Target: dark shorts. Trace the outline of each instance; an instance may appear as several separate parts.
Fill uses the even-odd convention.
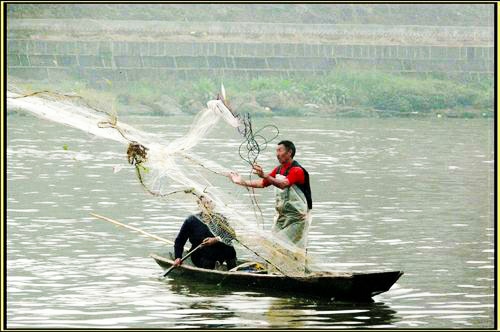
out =
[[[214,269],[217,261],[221,264],[225,262],[230,263],[227,268],[232,268],[235,262],[231,262],[236,259],[236,253],[234,247],[226,245],[222,243],[217,243],[211,246],[203,247],[194,252],[191,258],[195,266],[202,268],[210,269]]]

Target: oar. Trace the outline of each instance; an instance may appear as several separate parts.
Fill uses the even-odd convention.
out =
[[[189,252],[183,257],[181,259],[181,263],[190,256],[197,250],[203,246],[203,243],[200,243],[199,245]],[[163,275],[163,277],[166,277],[176,266],[177,265],[172,265]]]

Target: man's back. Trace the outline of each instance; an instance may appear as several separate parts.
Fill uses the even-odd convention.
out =
[[[201,213],[200,214],[192,215],[185,220],[175,240],[174,249],[176,259],[181,258],[183,253],[183,248],[188,239],[192,246],[191,251],[207,239],[211,239],[215,241],[209,245],[204,245],[191,255],[191,259],[196,266],[204,268],[213,269],[216,261],[222,262],[227,261],[228,267],[234,267],[236,262],[236,253],[233,247],[226,244],[215,239],[214,235],[206,224],[202,221],[203,217]]]

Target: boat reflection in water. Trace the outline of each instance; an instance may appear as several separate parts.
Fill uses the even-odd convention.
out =
[[[187,261],[180,267],[173,270],[165,280],[171,292],[179,296],[182,307],[178,313],[186,319],[178,319],[179,327],[190,327],[213,328],[223,327],[230,328],[243,328],[249,326],[267,328],[375,327],[381,328],[393,327],[398,318],[395,311],[383,303],[376,303],[370,297],[360,301],[342,301],[325,298],[313,293],[284,291],[278,287],[270,288],[255,287],[250,284],[244,285],[240,282],[235,283],[231,281],[231,277],[222,278],[216,279],[213,273],[194,270]],[[151,255],[162,267],[167,268],[169,260],[163,257]]]
[[[178,320],[178,327],[188,327],[215,328],[219,327],[234,328],[243,328],[247,326],[266,328],[294,328],[357,327],[384,328],[395,327],[395,323],[401,319],[394,310],[384,303],[372,302],[368,303],[333,301],[303,294],[296,296],[292,296],[288,293],[275,290],[255,290],[241,291],[241,287],[215,285],[193,280],[180,282],[172,278],[168,278],[167,284],[170,291],[180,297],[185,306],[181,311],[186,320]]]

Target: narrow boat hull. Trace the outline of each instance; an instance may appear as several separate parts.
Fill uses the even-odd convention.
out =
[[[317,296],[331,299],[363,301],[371,299],[375,295],[388,291],[404,272],[398,271],[382,272],[374,273],[316,272],[305,277],[289,277],[281,275],[244,272],[231,272],[198,268],[188,264],[184,264],[176,268],[168,275],[173,278],[184,278],[234,287],[242,286],[246,289],[269,289]],[[172,266],[173,260],[154,254],[150,256],[162,267],[166,269]]]

